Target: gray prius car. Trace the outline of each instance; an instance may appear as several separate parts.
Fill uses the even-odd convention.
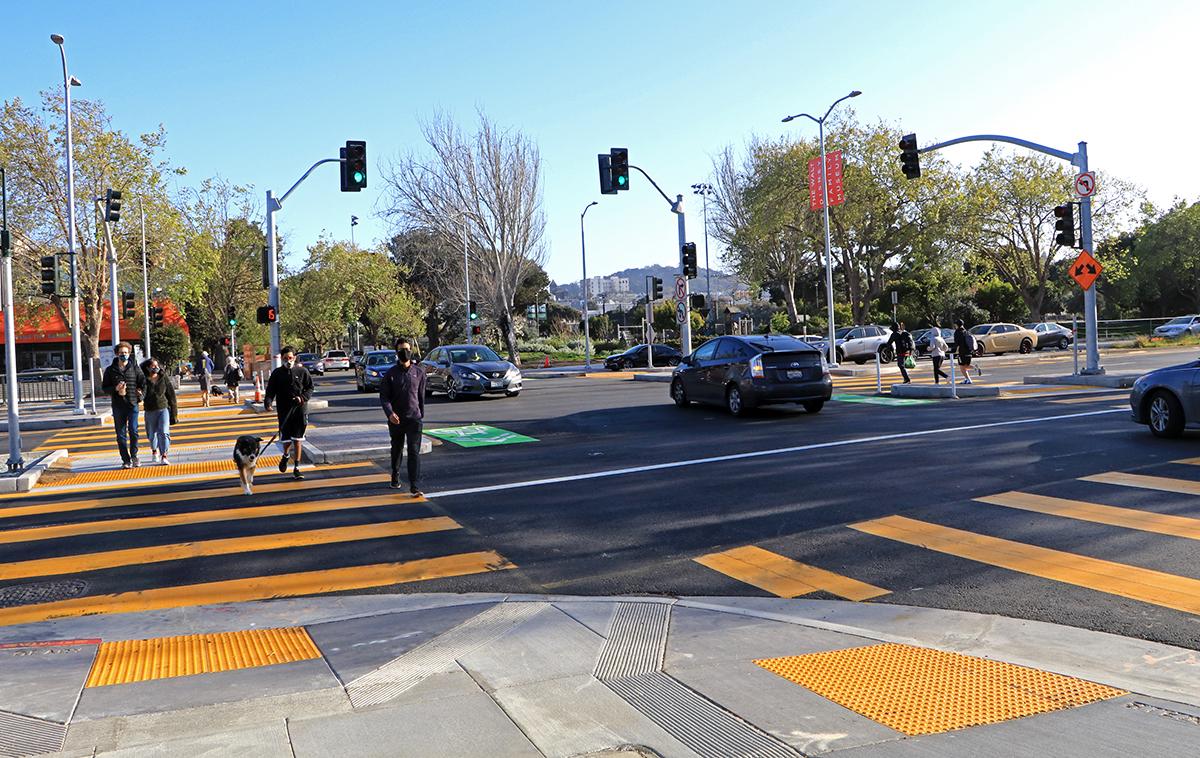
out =
[[[503,359],[488,347],[481,345],[452,345],[435,348],[420,362],[427,375],[426,393],[444,392],[451,401],[467,396],[480,396],[488,394],[502,394],[508,397],[516,397],[522,389],[522,376],[520,370],[513,364]]]
[[[1200,359],[1185,364],[1158,369],[1141,376],[1134,384],[1130,395],[1131,415],[1135,422],[1148,425],[1154,435],[1160,437],[1177,437],[1186,429],[1200,429],[1200,367]]]

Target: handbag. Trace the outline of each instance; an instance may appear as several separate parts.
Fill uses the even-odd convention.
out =
[[[912,355],[909,355],[904,358],[903,362],[903,366],[907,369],[916,369],[916,362]]]

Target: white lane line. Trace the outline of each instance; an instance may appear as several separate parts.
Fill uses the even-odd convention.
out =
[[[424,492],[425,498],[449,497],[555,484],[626,475],[668,469],[807,451],[958,432],[1081,418],[1124,412],[1128,413],[1128,409],[1123,406],[1118,408],[1025,419],[899,433],[789,447],[685,460],[572,475],[436,492]]]

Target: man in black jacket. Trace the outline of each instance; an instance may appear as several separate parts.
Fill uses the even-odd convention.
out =
[[[407,452],[407,470],[411,495],[419,497],[423,495],[419,488],[420,474],[420,452],[423,422],[426,376],[423,368],[414,361],[410,342],[403,337],[396,341],[397,362],[384,376],[381,382],[380,395],[381,404],[387,419],[390,438],[391,466],[391,488],[400,489],[399,463],[402,453]]]
[[[113,419],[123,469],[139,466],[138,453],[138,406],[145,389],[146,380],[144,374],[131,358],[132,350],[130,343],[121,342],[116,346],[114,362],[104,371],[101,388],[111,396]]]
[[[304,478],[299,469],[302,445],[307,425],[307,404],[313,391],[313,383],[309,371],[296,360],[296,354],[292,346],[285,346],[280,353],[283,365],[273,371],[268,379],[264,401],[264,409],[269,411],[273,403],[276,405],[279,424],[279,439],[284,450],[279,465],[280,473],[286,473],[289,447],[292,453],[294,479],[300,480]]]

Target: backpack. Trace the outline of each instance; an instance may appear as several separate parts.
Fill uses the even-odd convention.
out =
[[[956,347],[960,353],[967,352],[965,353],[973,354],[976,349],[976,339],[970,332],[964,331],[963,345],[956,345]]]
[[[915,344],[911,335],[908,331],[904,331],[899,334],[898,344],[899,352],[910,353],[914,352],[915,348]]]

